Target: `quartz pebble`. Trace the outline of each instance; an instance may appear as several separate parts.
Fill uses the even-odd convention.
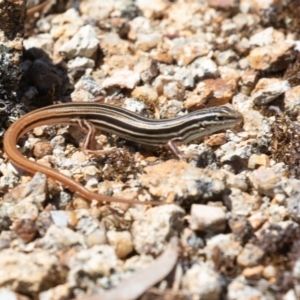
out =
[[[148,254],[152,253],[156,254],[160,253],[163,248],[165,242],[167,237],[180,228],[182,228],[183,224],[182,215],[183,217],[184,212],[179,206],[173,205],[166,205],[162,206],[156,207],[150,209],[142,216],[135,220],[133,224],[131,233],[133,238],[133,243],[136,251],[140,254]]]
[[[83,57],[90,58],[94,55],[98,47],[99,42],[97,38],[96,37],[96,33],[93,27],[89,25],[85,25],[87,26],[82,27],[72,38],[71,40],[61,46],[59,49],[60,54],[68,58],[69,59],[74,58],[79,56]]]
[[[258,264],[262,259],[264,255],[265,254],[263,250],[256,246],[252,244],[246,244],[244,248],[237,258],[237,262],[240,266],[244,267],[248,267],[257,266]]]
[[[183,279],[183,289],[187,291],[190,296],[194,299],[200,298],[213,299],[219,299],[221,291],[221,284],[220,279],[217,273],[211,268],[207,264],[198,262],[200,264],[194,264],[186,273]]]
[[[122,70],[124,71],[119,71],[115,73],[112,77],[106,78],[102,83],[102,87],[103,89],[107,89],[116,86],[123,88],[133,89],[138,83],[140,80],[138,73],[132,71],[126,70]]]
[[[226,215],[224,210],[220,207],[214,207],[205,205],[193,204],[191,208],[190,227],[192,230],[201,231],[206,231],[221,232],[225,229],[226,225]]]
[[[109,231],[108,233],[107,231],[107,237],[109,244],[115,247],[116,254],[118,258],[124,258],[133,251],[133,245],[132,238],[130,232],[126,231],[120,232],[113,231]]]

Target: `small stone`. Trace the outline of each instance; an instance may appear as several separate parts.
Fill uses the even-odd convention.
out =
[[[80,57],[78,56],[73,59],[69,61],[68,62],[68,67],[69,69],[73,69],[84,68],[84,69],[89,68],[94,68],[95,64],[95,61],[91,59],[84,57]]]
[[[170,99],[183,100],[185,93],[185,89],[183,85],[180,81],[174,81],[166,84],[163,89],[163,95],[167,97],[167,99]]]
[[[227,299],[230,300],[238,300],[242,299],[247,300],[255,300],[253,299],[261,300],[266,300],[265,293],[261,291],[257,288],[247,285],[247,279],[243,276],[241,275],[237,277],[232,281],[230,283],[228,286]]]
[[[40,236],[43,237],[48,229],[53,223],[50,213],[48,211],[44,210],[39,214],[38,218],[35,223],[36,223],[37,229]]]
[[[162,38],[163,38],[162,34],[155,32],[147,34],[142,33],[138,33],[137,36],[137,40],[135,44],[137,49],[144,51],[148,51],[153,48],[157,46],[161,41],[162,43]]]
[[[212,135],[207,139],[203,142],[208,146],[211,147],[220,146],[226,143],[227,142],[227,138],[225,133],[218,133],[220,134],[214,134]]]
[[[147,112],[147,108],[146,104],[139,101],[135,99],[131,98],[126,98],[126,99],[121,107],[126,109],[142,116],[148,117],[146,116],[148,116]]]
[[[68,228],[58,227],[54,225],[51,225],[48,229],[45,235],[39,240],[38,244],[41,248],[51,252],[52,253],[59,251],[57,250],[65,249],[79,245],[83,243],[83,239],[82,235]]]
[[[170,100],[165,103],[165,105],[161,108],[160,113],[160,117],[163,119],[167,119],[175,117],[180,115],[180,114],[184,109],[183,104],[181,101],[175,100]]]
[[[221,292],[221,283],[220,278],[217,272],[215,271],[207,264],[199,261],[199,263],[194,263],[191,268],[188,269],[182,279],[182,285],[183,289],[187,292],[192,299],[207,299],[216,300],[220,298]]]
[[[250,181],[256,190],[260,193],[268,196],[273,197],[275,192],[274,191],[277,183],[281,182],[281,177],[272,170],[274,169],[270,168],[260,167],[259,169],[255,170],[251,173],[249,177]]]
[[[82,249],[73,255],[69,257],[67,261],[67,265],[69,269],[68,280],[69,285],[72,289],[77,288],[87,288],[87,283],[90,287],[93,282],[89,278],[104,278],[104,281],[97,282],[97,286],[98,288],[102,287],[103,288],[107,286],[107,284],[111,284],[114,280],[110,278],[113,274],[118,281],[118,274],[122,272],[123,262],[116,257],[115,251],[113,247],[108,245],[96,245],[89,249]]]
[[[197,204],[193,204],[191,208],[190,224],[190,228],[195,231],[214,232],[221,232],[225,229],[226,225],[226,215],[224,209],[220,207],[216,207],[205,205]]]
[[[56,150],[60,150],[64,151],[65,147],[65,139],[62,135],[58,135],[53,138],[52,138],[50,142],[50,147],[51,145],[52,149]]]
[[[269,27],[251,36],[250,40],[249,41],[252,46],[264,46],[276,43],[283,43],[285,39],[285,34],[280,31],[277,30],[272,27]]]
[[[27,219],[35,220],[37,216],[36,217],[37,209],[42,210],[45,199],[46,201],[47,187],[47,179],[45,175],[41,173],[37,172],[33,177],[31,181],[18,186],[8,193],[5,196],[3,200],[6,201],[13,201],[17,199],[18,203],[16,207],[12,206],[12,213],[17,219],[23,216]]]
[[[189,68],[185,67],[180,67],[176,68],[176,71],[174,75],[174,78],[180,81],[184,85],[185,89],[190,89],[194,88],[195,82],[194,77],[191,73],[191,71]]]
[[[75,58],[75,57],[79,56],[83,57],[90,58],[94,55],[97,50],[99,46],[99,42],[97,38],[97,35],[94,29],[91,25],[84,25],[71,39],[71,40],[59,47],[59,53],[63,56],[69,59]]]
[[[290,289],[287,293],[284,294],[282,299],[285,300],[297,300],[297,296],[295,292],[294,288]]]
[[[242,242],[246,241],[253,236],[253,229],[250,224],[250,223],[245,216],[237,216],[233,215],[229,220],[229,226],[233,233],[235,237],[238,241],[242,241]]]
[[[270,264],[266,266],[265,266],[262,274],[264,278],[268,279],[269,280],[274,278],[275,279],[276,279],[278,272],[275,266]]]
[[[252,154],[249,159],[248,164],[248,168],[254,169],[259,166],[270,167],[270,160],[268,156],[264,154],[259,155],[255,154]]]
[[[237,27],[236,23],[232,22],[226,22],[226,23],[224,22],[221,27],[222,33],[226,36],[230,36],[237,33],[236,29]]]
[[[92,246],[98,245],[107,244],[106,232],[104,228],[100,228],[95,230],[91,233],[89,234],[85,237],[85,242],[89,248],[94,247]]]
[[[150,83],[152,79],[156,77],[159,73],[159,70],[158,65],[156,61],[152,59],[147,59],[149,60],[144,60],[136,65],[134,68],[134,71],[138,73],[143,83]]]
[[[72,153],[71,158],[73,160],[79,163],[79,164],[84,162],[88,159],[86,154],[82,151],[76,151]]]
[[[139,86],[134,89],[131,94],[132,97],[137,99],[147,104],[152,105],[156,105],[158,101],[158,95],[156,91],[152,88],[148,86]]]
[[[138,217],[133,223],[131,231],[134,247],[136,252],[140,254],[153,254],[157,255],[163,251],[166,242],[169,237],[182,228],[183,222],[182,218],[184,214],[183,209],[176,205],[168,204],[170,205],[164,205],[151,208]]]
[[[10,228],[14,232],[15,232],[18,237],[21,238],[24,243],[28,243],[32,241],[33,241],[37,234],[38,230],[34,221],[27,219],[17,219],[16,221],[15,219]]]
[[[281,95],[283,94],[290,89],[289,81],[285,80],[280,82],[275,82],[271,84],[266,86],[262,89],[258,89],[257,85],[255,89],[255,91],[254,89],[251,96],[251,100],[252,100],[254,104],[261,105],[265,105],[269,103],[277,98]],[[260,80],[257,84],[258,85],[260,84]]]
[[[266,220],[266,218],[262,212],[256,212],[248,218],[248,220],[252,227],[254,231],[258,230]]]
[[[107,234],[108,243],[115,248],[116,254],[118,258],[122,259],[128,256],[133,250],[133,243],[131,234],[127,231],[118,232],[116,231],[108,231]]]
[[[237,54],[232,50],[231,49],[226,51],[221,52],[217,55],[216,60],[219,66],[224,66],[228,64],[234,60],[238,58]]]
[[[37,142],[34,146],[33,151],[33,155],[37,158],[41,158],[47,155],[51,155],[53,150],[52,146],[47,142]]]
[[[109,77],[105,79],[102,83],[102,88],[104,89],[108,89],[112,87],[118,87],[123,88],[132,89],[136,87],[140,80],[139,74],[135,72],[128,70],[122,70],[114,73],[112,77]]]
[[[153,84],[153,86],[159,95],[163,95],[167,97],[167,99],[175,99],[181,101],[183,100],[185,93],[185,88],[183,84],[178,80],[170,76],[160,75],[155,80]]]
[[[244,130],[250,133],[255,133],[255,137],[256,136],[259,129],[263,128],[263,127],[265,120],[265,119],[261,113],[257,111],[251,109],[244,113],[243,112],[244,126]]]
[[[248,54],[250,49],[250,44],[248,39],[246,38],[242,38],[242,39],[238,41],[235,45],[235,49],[240,56],[240,57]],[[242,63],[241,65],[241,61],[247,61],[247,59],[243,58],[241,58],[239,62],[240,65],[242,69],[246,69],[246,67],[248,64],[248,62]]]
[[[61,36],[70,38],[74,36],[79,30],[83,24],[83,22],[80,17],[79,12],[79,11],[74,8],[71,8],[62,14],[58,14],[52,18],[51,23],[52,27],[50,33],[53,39],[58,40]]]
[[[250,267],[257,266],[261,261],[265,254],[265,252],[260,248],[259,247],[252,244],[246,244],[243,249],[241,253],[239,254],[237,258],[237,262],[240,266],[245,267]]]
[[[257,82],[258,78],[258,72],[253,70],[249,70],[251,71],[246,71],[241,77],[240,84],[242,87],[244,95],[245,94],[249,96],[254,87]]]
[[[232,82],[218,78],[220,79],[207,79],[200,82],[198,84],[191,94],[189,94],[187,99],[184,103],[186,109],[190,111],[201,109],[205,107],[209,107],[218,106],[226,104],[230,101],[233,96],[235,89],[235,85],[232,84]]]
[[[39,32],[45,33],[49,33],[51,29],[51,25],[48,20],[47,20],[44,18],[40,19],[39,19],[36,24],[37,28],[38,28]]]
[[[248,267],[243,270],[242,275],[246,276],[244,277],[250,280],[259,280],[261,278],[264,267],[261,265],[257,265],[259,266],[252,267]]]
[[[190,71],[194,77],[198,78],[199,79],[210,78],[214,78],[218,77],[219,73],[218,68],[215,62],[211,59],[207,57],[200,57],[196,59],[189,65],[189,67]]]
[[[198,39],[178,38],[173,40],[173,46],[170,50],[170,53],[177,62],[178,66],[186,66],[190,64],[192,62],[198,57],[207,55],[209,51],[211,46],[205,42],[203,41],[199,41]]]
[[[219,9],[224,9],[226,10],[231,9],[237,6],[237,1],[233,0],[209,0],[208,3],[209,6]]]
[[[75,85],[75,90],[71,95],[73,102],[74,94],[74,93],[78,92],[83,91],[87,92],[88,97],[83,98],[79,99],[76,99],[77,101],[82,102],[83,100],[88,101],[89,99],[93,99],[96,96],[101,95],[102,88],[101,87],[98,83],[92,76],[88,75],[85,75],[81,77]]]
[[[37,219],[38,215],[38,208],[36,204],[32,203],[25,198],[25,199],[14,205],[7,208],[7,213],[8,217],[12,220],[17,220],[22,219],[34,221]]]
[[[235,188],[231,188],[226,195],[223,196],[224,200],[225,203],[228,208],[234,215],[247,216],[251,213],[252,210],[257,209],[259,208],[261,203],[260,204],[261,200],[260,198],[257,199],[249,194],[241,191],[240,190]]]
[[[286,207],[285,207],[281,204],[276,204],[272,202],[272,203],[269,208],[268,213],[269,213],[269,217],[268,221],[271,223],[275,223],[286,220],[288,216],[288,212]],[[274,199],[273,200],[274,202]]]
[[[236,258],[239,254],[241,252],[242,248],[241,244],[235,239],[234,235],[230,233],[231,234],[220,234],[210,237],[212,238],[207,239],[207,244],[204,250],[208,258],[214,260],[215,253],[219,253],[219,258],[218,256],[217,260],[227,262],[230,264],[236,263]]]
[[[239,189],[244,192],[248,190],[248,181],[247,177],[243,174],[239,174],[235,175],[234,174],[230,172],[226,172],[227,178],[226,177],[227,186],[230,188],[235,188]]]
[[[152,59],[162,63],[168,64],[172,64],[173,62],[173,58],[171,54],[166,50],[162,49],[153,49],[150,54],[150,56]]]
[[[293,47],[294,47],[294,43],[290,43],[284,42],[286,43],[280,43],[254,48],[250,53],[247,58],[250,66],[254,69],[264,71],[272,71],[270,72],[280,71],[286,69],[288,65],[292,60],[293,56],[291,52]]]
[[[300,96],[299,98],[300,92],[300,86],[294,86],[296,87],[291,87],[291,89],[286,91],[285,93],[284,102],[285,111],[287,111],[290,113],[288,114],[296,115],[294,114],[299,115],[300,111],[299,106],[300,108]]]
[[[85,181],[89,181],[90,179],[94,179],[98,180],[100,176],[100,170],[95,166],[91,165],[82,168],[83,177]]]
[[[75,213],[71,211],[66,211],[58,210],[54,211],[50,211],[51,220],[54,222],[52,223],[58,227],[65,228],[65,227],[74,228],[76,227],[78,220]]]

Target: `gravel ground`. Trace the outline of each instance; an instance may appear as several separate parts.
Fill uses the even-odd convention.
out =
[[[35,108],[59,102],[92,102],[96,99],[133,111],[145,117],[167,119],[200,109],[229,104],[243,116],[244,122],[234,128],[219,132],[180,147],[187,159],[178,160],[168,149],[140,145],[103,132],[97,134],[94,147],[108,149],[113,145],[118,149],[103,156],[87,155],[81,151],[82,132],[77,127],[45,126],[36,128],[20,141],[20,151],[29,158],[70,176],[96,193],[149,203],[145,205],[96,202],[86,199],[40,173],[30,176],[12,165],[2,150],[0,160],[0,192],[2,197],[0,211],[0,299],[29,300],[164,299],[293,300],[300,299],[300,170],[299,166],[300,102],[300,43],[298,39],[300,1],[218,0],[152,0],[115,0],[51,1],[38,12],[27,14],[23,74],[19,94],[20,103],[11,110],[10,121]],[[151,206],[151,200],[169,203],[161,206]]]

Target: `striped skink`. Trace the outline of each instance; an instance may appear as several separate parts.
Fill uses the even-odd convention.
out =
[[[131,200],[121,199],[98,194],[91,192],[73,179],[66,176],[55,170],[27,159],[18,151],[17,144],[20,137],[37,126],[58,124],[65,125],[81,125],[86,131],[88,127],[88,139],[92,138],[94,127],[98,128],[106,132],[115,134],[122,138],[142,144],[146,144],[158,146],[168,145],[175,155],[180,156],[180,153],[175,144],[187,143],[197,138],[220,130],[229,128],[241,122],[242,118],[241,114],[226,106],[222,106],[195,111],[186,115],[170,119],[156,120],[145,118],[138,115],[127,110],[110,105],[97,103],[66,103],[45,107],[31,112],[25,115],[11,125],[7,131],[4,138],[4,148],[8,157],[13,164],[21,169],[31,173],[40,172],[62,183],[80,194],[90,200],[114,202],[150,204],[162,204],[162,202],[138,202]],[[83,144],[87,145],[88,141]]]

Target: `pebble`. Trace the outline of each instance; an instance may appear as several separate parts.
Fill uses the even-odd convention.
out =
[[[272,84],[265,86],[263,89],[257,90],[257,88],[252,92],[251,99],[255,105],[265,105],[273,101],[281,95],[283,94],[290,89],[290,85],[289,85],[288,81],[284,81],[280,82],[276,82]],[[257,85],[260,83],[259,81]]]
[[[185,89],[183,84],[178,80],[177,80],[171,76],[159,75],[155,80],[153,83],[153,86],[158,94],[159,95],[163,95],[168,99],[174,99],[182,101],[184,97],[185,93]]]
[[[116,252],[117,257],[121,259],[127,257],[133,250],[133,242],[131,234],[127,231],[118,232],[114,231],[108,231],[107,233],[107,237],[108,243],[114,247]]]
[[[282,70],[286,68],[291,61],[293,56],[291,52],[294,44],[290,42],[286,42],[282,43],[275,43],[267,46],[257,47],[250,51],[250,53],[247,58],[249,63],[250,67],[256,70],[265,71],[271,71],[273,72]]]
[[[99,46],[99,42],[96,36],[96,32],[91,25],[86,25],[81,27],[79,31],[67,42],[62,45],[59,49],[60,54],[68,59],[71,59],[77,57],[82,57],[91,58],[96,52]]]
[[[138,73],[128,70],[124,70],[116,72],[112,77],[110,77],[106,78],[102,83],[102,88],[104,89],[108,89],[114,87],[118,87],[123,88],[132,89],[136,87],[140,80],[140,77]]]
[[[143,83],[150,83],[152,79],[154,79],[159,73],[159,69],[158,65],[156,61],[152,59],[148,59],[140,62],[136,65],[135,64],[134,71],[138,73],[139,73],[140,78]],[[154,89],[150,86],[147,88],[152,89]],[[139,88],[141,87],[137,87],[135,88]]]
[[[52,146],[47,142],[38,142],[34,145],[33,152],[34,156],[37,158],[41,158],[47,155],[51,155],[53,150]]]
[[[193,76],[197,79],[212,78],[216,78],[219,74],[218,68],[216,63],[211,59],[207,57],[200,57],[196,59],[189,65],[189,69],[190,69]]]
[[[189,222],[190,222],[190,229],[197,231],[212,232],[221,232],[225,230],[226,224],[226,213],[222,207],[216,207],[205,205],[197,204],[193,204],[191,208],[191,214]]]
[[[254,188],[260,192],[261,193],[265,195],[273,197],[274,195],[274,190],[277,184],[281,181],[281,177],[277,174],[270,168],[261,167],[253,171],[249,177],[249,179]]]
[[[263,250],[260,248],[252,244],[246,244],[241,252],[238,256],[237,258],[237,262],[240,266],[245,267],[253,267],[258,265],[262,260],[265,254]]]
[[[191,268],[187,270],[182,280],[183,289],[189,294],[192,299],[209,299],[216,300],[220,298],[221,292],[221,283],[220,279],[218,275],[209,265],[202,262],[198,262],[193,264]]]
[[[177,62],[178,66],[186,66],[188,65],[198,57],[206,55],[210,50],[210,46],[204,41],[199,42],[199,40],[194,39],[182,38],[178,38],[173,41],[173,45],[171,49],[170,48],[170,53]]]
[[[202,81],[197,85],[195,90],[189,95],[187,99],[184,103],[186,108],[190,111],[200,109],[205,107],[209,107],[222,105],[226,104],[230,101],[233,96],[233,94],[235,87],[232,82],[228,81],[218,78],[219,79],[207,79]]]
[[[243,276],[242,276],[235,278],[228,286],[228,291],[227,295],[229,300],[238,300],[242,298],[245,300],[258,299],[265,300],[266,298],[262,292],[257,289],[257,288],[253,287],[246,283],[246,279],[243,278]]]
[[[138,254],[159,254],[163,249],[167,238],[173,235],[178,229],[182,228],[183,224],[183,218],[184,213],[183,209],[176,205],[172,205],[170,204],[151,208],[141,215],[133,222],[131,231],[134,247]]]
[[[255,154],[252,154],[249,159],[248,163],[248,167],[254,169],[259,166],[270,167],[270,160],[268,156],[264,154],[259,155]]]
[[[264,270],[264,267],[261,265],[257,265],[259,266],[252,267],[248,267],[243,270],[242,275],[245,276],[246,279],[251,280],[256,280],[260,279]]]

